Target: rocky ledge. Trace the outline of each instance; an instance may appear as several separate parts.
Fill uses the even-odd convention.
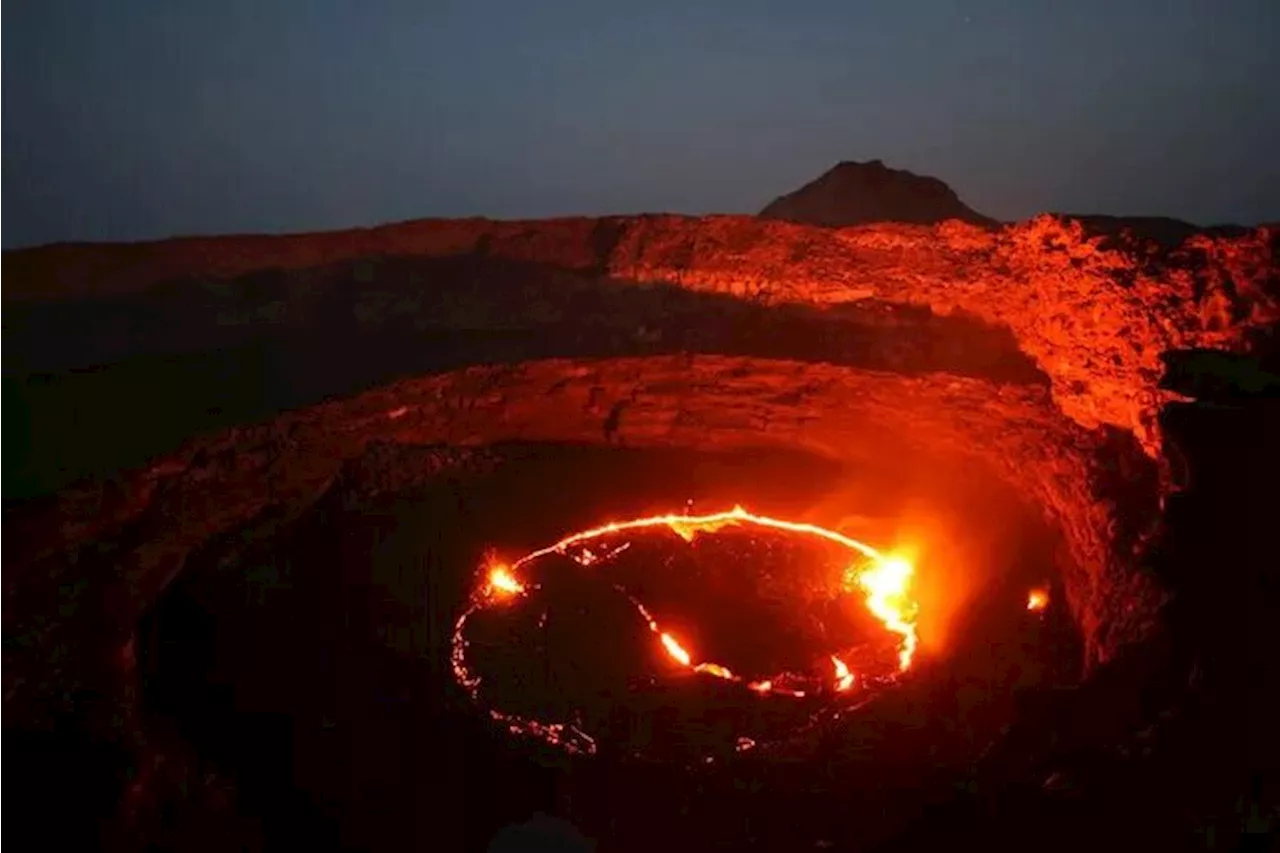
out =
[[[1234,235],[1195,234],[1173,247],[1089,230],[1077,221],[1046,217],[994,230],[957,222],[826,229],[746,217],[643,217],[526,222],[426,221],[337,234],[187,239],[121,246],[63,245],[5,254],[6,385],[23,389],[29,422],[76,425],[50,449],[50,460],[106,454],[104,419],[123,416],[139,438],[132,462],[5,513],[6,711],[39,712],[36,697],[76,695],[84,666],[109,668],[124,660],[136,619],[202,542],[263,515],[304,511],[343,465],[375,442],[475,446],[509,439],[605,442],[698,447],[797,446],[841,458],[860,446],[907,448],[974,459],[1038,504],[1068,545],[1060,568],[1093,662],[1104,661],[1149,632],[1163,594],[1138,560],[1171,484],[1158,415],[1174,394],[1160,387],[1168,356],[1190,349],[1253,352],[1280,318],[1280,229],[1261,228]],[[254,405],[221,415],[210,397],[237,380],[200,373],[205,360],[236,346],[248,346]],[[76,662],[65,657],[67,621],[58,612],[88,613],[104,659]],[[447,364],[414,361],[431,342],[483,342]],[[147,433],[147,424],[173,415],[179,391],[195,413],[168,432]],[[79,362],[50,367],[50,339],[84,345]],[[342,372],[390,337],[397,342],[373,368]],[[736,324],[711,335],[728,311]],[[661,328],[677,307],[679,326]]]

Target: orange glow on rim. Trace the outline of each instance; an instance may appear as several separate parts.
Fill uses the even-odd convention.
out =
[[[914,575],[914,567],[904,558],[883,554],[868,544],[815,524],[787,521],[753,514],[739,505],[731,510],[699,516],[670,514],[610,523],[569,535],[554,544],[526,555],[514,564],[513,569],[550,553],[563,553],[568,547],[609,534],[653,527],[667,527],[689,543],[700,533],[714,532],[727,526],[744,523],[819,537],[837,543],[870,559],[871,567],[857,570],[852,567],[846,572],[845,585],[848,592],[857,587],[864,591],[867,606],[886,628],[902,637],[899,658],[900,670],[906,670],[912,661],[918,642],[915,625],[915,603],[909,596],[910,583]],[[592,553],[591,563],[598,558]]]
[[[1042,612],[1047,608],[1049,601],[1049,595],[1047,590],[1040,588],[1036,588],[1031,590],[1028,594],[1026,609],[1031,612]]]
[[[836,686],[836,691],[843,692],[849,690],[855,685],[855,677],[846,664],[839,657],[832,655],[831,660],[835,668]]]
[[[910,667],[917,647],[916,604],[910,593],[915,567],[903,557],[884,554],[862,542],[816,524],[788,521],[754,514],[737,505],[732,510],[704,515],[661,515],[610,523],[572,534],[551,545],[529,553],[510,565],[497,563],[487,569],[483,586],[454,626],[452,662],[456,679],[476,700],[481,679],[467,667],[464,631],[467,618],[496,599],[525,594],[531,588],[519,579],[519,568],[549,554],[568,555],[583,567],[589,567],[631,546],[629,542],[606,552],[584,545],[594,539],[623,532],[665,527],[687,542],[732,525],[750,525],[818,537],[842,546],[864,558],[851,563],[844,571],[840,588],[846,593],[860,594],[869,612],[891,633],[898,636],[897,669],[902,673]],[[655,634],[669,659],[694,672],[734,682],[744,681],[728,668],[710,661],[700,661],[674,637],[660,627],[658,619],[639,601],[626,594],[651,632]],[[576,726],[562,723],[549,724],[489,710],[489,715],[512,731],[533,734],[572,751],[595,752],[595,742]],[[810,691],[776,685],[775,678],[790,679],[788,672],[748,682],[744,685],[759,696],[776,695],[801,699]],[[860,679],[839,656],[829,656],[833,669],[829,690],[844,694],[859,685]]]
[[[506,566],[498,565],[490,568],[487,580],[490,595],[517,595],[525,592],[525,587],[512,573]]]
[[[690,666],[691,662],[691,655],[669,634],[664,632],[660,634],[660,640],[671,658],[684,666]]]

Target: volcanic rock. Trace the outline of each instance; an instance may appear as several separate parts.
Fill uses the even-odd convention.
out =
[[[461,449],[514,440],[695,448],[800,448],[835,459],[927,453],[978,465],[1022,494],[1059,530],[1065,547],[1058,567],[1091,664],[1107,661],[1149,634],[1165,595],[1138,559],[1171,486],[1158,414],[1177,394],[1161,386],[1168,353],[1195,348],[1251,355],[1280,317],[1280,230],[1263,228],[1232,235],[1193,234],[1175,247],[1089,233],[1077,222],[1048,216],[993,231],[953,220],[939,225],[884,224],[832,230],[758,218],[646,216],[590,220],[417,222],[339,234],[189,239],[118,246],[53,246],[5,254],[5,393],[11,420],[4,493],[41,499],[6,509],[5,668],[6,714],[49,714],[40,697],[115,694],[127,678],[134,624],[205,542],[303,513],[343,475],[399,489],[437,475]],[[420,470],[386,472],[378,454],[386,445],[435,447]],[[89,648],[82,659],[68,659],[67,648]]]
[[[760,212],[760,217],[827,227],[836,227],[889,222],[920,224],[936,224],[953,219],[980,226],[996,225],[996,221],[977,212],[965,205],[951,188],[938,179],[888,167],[879,159],[862,163],[846,161],[840,163],[813,181],[792,192],[775,199]]]
[[[122,534],[131,543],[111,560],[120,586],[113,595],[121,628],[131,625],[201,543],[249,524],[260,516],[295,517],[326,492],[347,461],[359,460],[371,446],[386,442],[409,446],[484,446],[509,440],[603,443],[613,440],[635,447],[804,449],[829,458],[855,460],[868,454],[964,458],[986,468],[1036,502],[1066,536],[1070,559],[1061,567],[1094,659],[1104,659],[1145,631],[1161,598],[1151,581],[1115,555],[1113,539],[1124,526],[1098,463],[1123,457],[1134,478],[1145,462],[1135,443],[1128,451],[1107,449],[1107,435],[1084,430],[1057,412],[1043,386],[1001,386],[944,374],[910,377],[831,366],[753,359],[681,355],[597,361],[550,360],[500,368],[475,368],[405,382],[282,416],[270,424],[193,440],[176,454],[156,460],[121,483],[116,513],[99,521],[101,498],[94,489],[68,491],[62,501],[53,536],[26,536],[44,547],[26,554],[27,567],[6,573],[7,590],[67,575],[66,554],[88,547],[97,552]],[[42,647],[68,626],[51,625],[38,613],[11,611],[6,604],[5,624],[33,639],[51,631]],[[1126,506],[1127,520],[1141,528],[1155,522],[1154,491],[1148,489],[1147,504]],[[439,468],[434,461],[415,475],[420,482]],[[17,676],[25,667],[6,667],[6,679]],[[609,419],[616,420],[613,437],[605,433]]]
[[[414,363],[426,337],[482,333],[512,352],[511,359],[638,350],[636,311],[682,326],[660,342],[659,350],[723,351],[731,344],[701,334],[724,310],[746,309],[741,324],[758,329],[769,354],[786,358],[796,342],[777,342],[775,324],[789,306],[816,309],[806,342],[875,339],[857,347],[878,369],[955,371],[981,339],[1005,366],[1027,359],[1050,380],[1056,406],[1084,427],[1112,426],[1134,434],[1152,459],[1161,458],[1158,409],[1176,396],[1160,387],[1164,353],[1187,348],[1249,353],[1280,316],[1280,228],[1262,227],[1230,237],[1198,233],[1176,247],[1088,233],[1078,221],[1045,216],[993,232],[954,221],[937,226],[877,225],[835,231],[745,217],[645,216],[524,222],[424,221],[335,234],[185,239],[130,245],[60,245],[5,253],[5,376],[32,377],[147,357],[240,353],[249,365],[267,358],[282,383],[303,390],[286,405],[301,405],[407,373],[441,368]],[[75,434],[64,434],[71,419],[44,425],[41,405],[31,411],[31,452],[50,468],[67,468],[110,434],[82,416]],[[907,308],[924,310],[925,324],[939,330],[937,358],[921,357],[919,338],[892,364],[880,357],[903,335]],[[132,465],[158,454],[193,432],[237,422],[232,416],[196,418],[194,423],[135,453]],[[132,430],[151,428],[151,419],[116,399],[92,414],[105,419],[129,415]],[[378,376],[362,375],[350,362],[395,342]],[[614,342],[592,340],[569,352],[569,340],[606,325]],[[996,377],[1000,366],[988,358],[977,372]],[[13,493],[9,478],[26,460],[6,465],[6,496]],[[288,356],[265,354],[253,345],[288,348]],[[331,342],[338,338],[351,342],[339,361]],[[993,343],[1000,334],[1013,335],[1012,352]],[[86,388],[79,407],[104,395]],[[683,316],[673,321],[666,306],[678,303]],[[243,368],[218,363],[218,375]],[[192,410],[215,404],[192,400]],[[144,412],[157,400],[139,399]],[[95,384],[83,375],[67,382]]]

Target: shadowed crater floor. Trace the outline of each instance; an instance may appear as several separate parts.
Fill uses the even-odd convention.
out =
[[[343,822],[345,845],[387,850],[424,821],[449,844],[479,845],[502,825],[566,802],[575,825],[642,849],[673,830],[652,825],[651,814],[685,815],[682,831],[741,844],[764,835],[781,842],[796,824],[796,808],[811,817],[815,841],[857,828],[859,843],[898,832],[931,787],[946,791],[1008,720],[1016,688],[1073,682],[1081,653],[1068,617],[1057,609],[1037,616],[1024,611],[1026,587],[1050,575],[1052,538],[1014,495],[946,471],[894,480],[892,468],[854,470],[810,456],[781,453],[718,454],[509,444],[462,468],[400,493],[369,493],[353,472],[304,516],[264,539],[245,532],[201,548],[181,580],[142,618],[138,638],[144,713],[191,747],[194,762],[235,788],[235,810],[256,818],[267,841],[301,836],[326,849],[338,840],[325,834]],[[878,703],[807,729],[780,753],[723,757],[710,764],[639,760],[626,747],[638,738],[671,747],[719,724],[706,714],[720,707],[726,726],[755,699],[680,677],[619,702],[600,740],[612,747],[586,764],[536,740],[514,738],[488,720],[454,683],[448,662],[451,628],[489,548],[524,551],[598,521],[682,507],[740,502],[762,511],[798,516],[835,495],[853,478],[865,496],[844,521],[869,540],[892,535],[907,500],[964,523],[969,548],[981,547],[989,558],[941,646],[922,649],[919,669]],[[594,632],[618,599],[580,596],[560,638],[609,669],[617,661]],[[687,624],[716,628],[717,605],[699,597],[699,585],[677,575],[656,597],[684,601]],[[215,819],[195,797],[177,804],[168,832]],[[943,562],[920,566],[922,584],[947,584],[952,567]],[[777,807],[762,811],[738,801],[763,785]],[[736,627],[721,624],[731,656]],[[631,764],[625,773],[604,772],[616,760]],[[670,784],[694,772],[699,783]]]

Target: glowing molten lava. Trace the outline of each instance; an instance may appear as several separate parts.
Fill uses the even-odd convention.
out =
[[[670,656],[682,665],[687,666],[691,665],[691,657],[687,651],[669,634],[664,632],[660,634],[660,640]]]
[[[872,568],[854,576],[853,581],[865,591],[868,609],[883,622],[886,628],[902,636],[902,647],[899,653],[900,668],[904,670],[909,666],[915,651],[917,639],[914,627],[915,605],[908,596],[913,570],[911,564],[901,558],[893,557],[875,561]]]
[[[836,682],[836,690],[842,692],[846,691],[853,687],[855,683],[855,677],[844,662],[839,658],[834,655],[830,657],[835,668]]]
[[[1042,612],[1047,608],[1049,601],[1049,596],[1047,590],[1040,588],[1036,588],[1031,590],[1028,594],[1026,609],[1031,612]]]
[[[499,596],[507,596],[520,594],[525,592],[525,587],[515,577],[507,567],[499,565],[491,568],[488,575],[488,587],[490,595]]]
[[[841,546],[855,555],[838,579],[838,594],[858,594],[868,610],[897,640],[897,671],[909,669],[917,647],[915,600],[910,596],[914,567],[902,557],[884,555],[869,545],[817,525],[755,515],[738,506],[729,511],[705,515],[663,515],[607,524],[570,535],[511,564],[490,563],[481,586],[468,609],[457,620],[453,641],[453,669],[458,683],[477,699],[480,680],[467,666],[464,630],[468,618],[478,611],[515,596],[527,596],[541,587],[520,579],[520,569],[551,553],[568,557],[581,566],[599,568],[632,546],[630,541],[618,542],[618,533],[665,527],[690,544],[700,535],[713,533],[729,526],[753,526],[815,537]],[[830,670],[817,682],[801,673],[756,674],[747,680],[717,662],[697,661],[694,654],[660,626],[660,620],[624,587],[614,587],[630,601],[640,618],[657,639],[669,660],[695,673],[739,683],[758,696],[778,696],[803,699],[816,689],[819,695],[844,694],[865,683],[837,654],[829,655]],[[533,721],[491,709],[490,716],[515,731],[533,734],[574,751],[595,752],[595,741],[574,724]]]

